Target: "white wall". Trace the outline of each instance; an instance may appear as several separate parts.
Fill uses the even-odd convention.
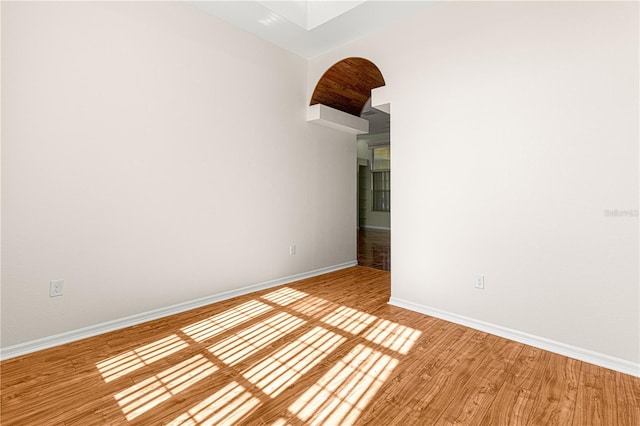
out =
[[[412,19],[311,60],[308,85],[311,89],[327,67],[346,56],[363,56],[373,61],[383,72],[391,95],[393,160],[392,271],[392,298],[488,323],[635,363],[640,361],[640,315],[638,227],[639,160],[638,139],[638,4],[634,2],[469,2],[438,3]],[[474,274],[485,274],[486,290],[474,290]],[[632,217],[607,217],[605,210],[636,211]]]
[[[126,3],[14,3],[2,2],[2,343],[5,347],[250,285],[355,260],[355,137],[305,123],[307,62],[180,2]],[[49,279],[65,279],[64,297],[48,298]],[[297,243],[297,256],[289,256],[289,243]]]

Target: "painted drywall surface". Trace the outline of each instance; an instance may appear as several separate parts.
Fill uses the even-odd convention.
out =
[[[305,122],[307,62],[179,2],[99,3],[2,3],[2,343],[3,347],[294,274],[355,260],[355,137]],[[48,298],[49,279],[65,279],[64,297]],[[289,256],[289,244],[297,244],[297,256]]]
[[[638,227],[638,3],[509,2],[436,3],[421,15],[310,61],[309,88],[328,66],[346,56],[364,56],[380,67],[392,96],[393,235],[392,296],[633,362],[640,361],[640,313]],[[486,289],[474,290],[474,274],[485,275]],[[615,209],[630,216],[610,216]]]
[[[373,206],[371,190],[371,172],[369,167],[366,168],[361,169],[360,173],[364,173],[364,176],[359,176],[360,179],[364,178],[368,180],[368,186],[369,190],[367,194],[360,194],[360,202],[365,205],[358,207],[365,207],[364,211],[360,213],[361,217],[359,226],[364,227],[368,227],[390,229],[390,212],[372,211]],[[357,140],[357,154],[359,159],[371,161],[371,151],[368,146],[366,136],[359,136]]]

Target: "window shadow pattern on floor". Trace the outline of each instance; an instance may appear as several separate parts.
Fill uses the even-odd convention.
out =
[[[123,383],[112,396],[128,421],[142,424],[152,420],[154,409],[164,404],[191,402],[171,419],[163,419],[171,425],[228,425],[254,421],[272,425],[331,424],[349,425],[353,424],[421,334],[419,330],[289,287],[281,287],[181,328],[173,333],[158,340],[98,362],[96,366],[106,384]],[[287,399],[279,398],[287,390]]]

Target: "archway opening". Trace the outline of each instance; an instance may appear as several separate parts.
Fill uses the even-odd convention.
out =
[[[390,270],[390,197],[391,193],[390,182],[390,117],[388,113],[377,109],[371,105],[372,90],[386,85],[384,78],[378,67],[372,62],[364,58],[350,57],[337,62],[324,73],[318,82],[311,98],[310,106],[320,104],[369,121],[369,134],[357,136],[358,151],[356,188],[357,206],[357,258],[360,265],[386,270]]]

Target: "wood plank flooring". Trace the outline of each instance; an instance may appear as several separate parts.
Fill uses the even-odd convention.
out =
[[[362,227],[358,229],[357,251],[358,263],[361,266],[366,266],[387,271],[391,271],[391,251],[390,230],[382,230]]]
[[[598,367],[444,321],[387,305],[391,281],[388,272],[358,266],[204,307],[167,318],[1,362],[1,425],[277,425],[542,425],[640,425],[640,379]]]

